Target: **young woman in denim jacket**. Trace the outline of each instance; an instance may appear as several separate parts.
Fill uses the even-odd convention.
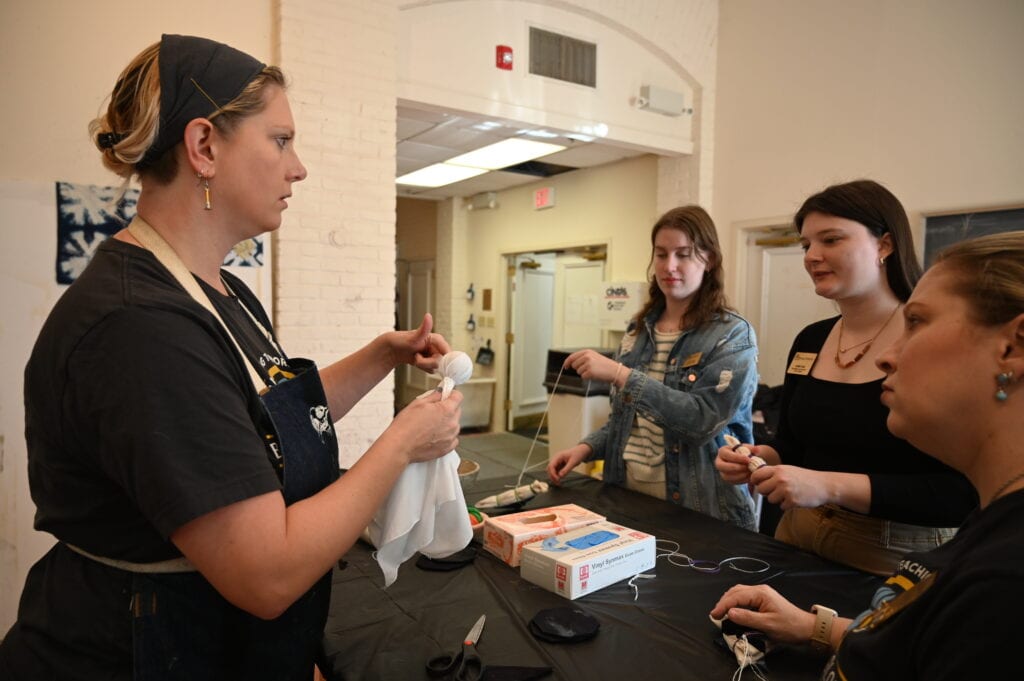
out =
[[[575,446],[552,456],[547,474],[556,485],[580,462],[603,458],[605,481],[661,498],[756,531],[754,504],[747,487],[730,485],[720,478],[713,462],[728,433],[744,441],[752,440],[751,407],[757,383],[755,333],[749,324],[727,307],[723,289],[722,256],[713,220],[699,205],[672,209],[658,220],[651,232],[653,273],[647,302],[629,326],[614,360],[588,349],[571,354],[564,363],[585,379],[611,382],[612,413],[607,423]]]

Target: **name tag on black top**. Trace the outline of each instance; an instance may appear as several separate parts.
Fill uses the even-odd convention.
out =
[[[817,353],[797,352],[787,370],[787,374],[808,375],[817,357]]]

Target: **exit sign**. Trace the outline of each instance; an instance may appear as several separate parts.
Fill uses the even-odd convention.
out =
[[[545,187],[534,191],[534,208],[537,210],[553,207],[555,204],[555,191],[553,187]]]

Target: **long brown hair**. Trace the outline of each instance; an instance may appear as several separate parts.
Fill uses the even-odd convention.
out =
[[[890,235],[895,255],[885,260],[886,276],[890,288],[900,301],[906,302],[922,273],[921,267],[916,257],[909,221],[904,208],[896,196],[882,185],[872,180],[863,179],[830,186],[807,199],[796,214],[794,220],[798,232],[802,231],[802,226],[806,217],[815,212],[850,220],[861,224],[876,238],[880,239],[886,234]]]
[[[652,251],[648,271],[652,269],[654,254],[654,244],[658,233],[663,229],[675,229],[687,235],[694,249],[694,257],[700,258],[706,267],[703,279],[680,322],[680,329],[695,328],[712,320],[729,310],[724,291],[724,272],[722,266],[722,254],[714,222],[704,209],[695,204],[671,209],[658,219],[651,232]],[[650,280],[648,300],[633,320],[632,333],[636,333],[652,310],[666,304],[665,296],[658,284],[657,278],[652,273]]]

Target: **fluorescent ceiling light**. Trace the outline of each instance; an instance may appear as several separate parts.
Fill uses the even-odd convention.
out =
[[[560,134],[541,129],[535,130],[519,130],[520,134],[535,138],[550,139],[559,138]]]
[[[496,170],[521,163],[563,150],[565,146],[518,138],[510,138],[447,160],[444,164],[450,164],[492,170]]]
[[[396,179],[397,184],[425,187],[438,187],[468,179],[487,172],[487,169],[452,165],[445,163],[438,163],[406,174]]]

